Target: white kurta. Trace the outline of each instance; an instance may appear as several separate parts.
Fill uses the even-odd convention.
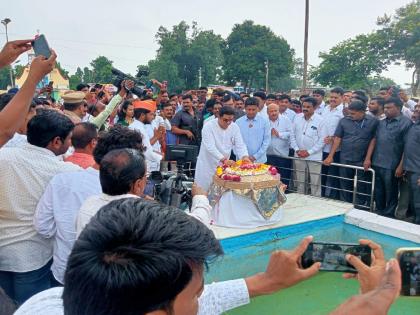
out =
[[[222,158],[229,158],[233,149],[239,159],[248,155],[247,149],[241,135],[239,127],[234,122],[226,129],[221,128],[218,123],[218,119],[215,119],[205,124],[202,131],[202,140],[199,155],[197,160],[195,176],[195,181],[197,185],[208,191],[212,182],[213,175],[215,174],[216,168]]]

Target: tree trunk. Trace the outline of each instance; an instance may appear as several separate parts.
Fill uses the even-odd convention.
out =
[[[304,53],[303,70],[303,74],[302,91],[303,93],[306,89],[307,85],[307,78],[308,58],[308,39],[309,19],[309,0],[305,0],[305,23],[304,44]]]
[[[416,66],[416,67],[413,73],[412,78],[411,91],[412,89],[412,96],[416,97],[417,95],[417,91],[419,87],[420,83],[420,66]]]

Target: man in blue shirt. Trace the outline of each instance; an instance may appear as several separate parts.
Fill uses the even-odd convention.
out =
[[[271,142],[271,129],[267,118],[261,115],[258,115],[259,109],[258,105],[259,103],[257,99],[252,96],[245,101],[245,109],[246,115],[236,120],[236,123],[240,129],[242,137],[247,147],[249,158],[252,162],[265,163],[267,160],[266,152]]]

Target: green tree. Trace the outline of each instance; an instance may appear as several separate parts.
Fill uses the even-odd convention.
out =
[[[392,79],[381,76],[375,76],[373,77],[368,77],[366,86],[365,87],[368,92],[372,95],[376,95],[381,87],[397,85]]]
[[[75,74],[71,75],[69,79],[69,81],[70,89],[75,90],[77,85],[83,82],[84,82],[84,74],[81,68],[79,67],[77,67]]]
[[[88,83],[93,83],[95,82],[94,77],[93,71],[88,68],[89,67],[84,67],[83,70],[83,81],[81,82]]]
[[[85,82],[105,83],[109,83],[113,82],[113,75],[111,71],[113,62],[104,56],[100,56],[90,62],[90,64],[92,68],[92,81],[87,81]]]
[[[289,79],[293,69],[293,60],[294,52],[290,47],[286,40],[272,32],[267,26],[257,25],[252,21],[248,20],[240,24],[235,24],[231,32],[226,41],[226,47],[224,50],[224,76],[228,84],[234,84],[239,81],[246,87],[261,87],[265,86],[265,72],[266,74],[265,62],[269,62],[269,86],[272,86],[276,81],[280,82]]]
[[[362,34],[357,36],[353,39],[346,40],[333,47],[328,53],[322,52],[319,55],[322,60],[319,66],[314,68],[311,72],[310,77],[319,83],[325,86],[334,86],[338,85],[347,88],[354,88],[352,89],[364,88],[367,84],[369,76],[373,74],[379,74],[385,69],[390,62],[387,58],[386,48],[388,44],[384,37],[375,32],[367,35]]]
[[[10,86],[10,66],[6,66],[8,67],[1,68],[0,71],[0,89],[5,90]]]
[[[69,72],[63,68],[59,62],[57,62],[56,65],[57,68],[61,74],[63,76],[68,79],[69,77]]]
[[[412,79],[411,86],[413,94],[417,96],[417,91],[420,85],[420,1],[416,0],[396,10],[395,16],[389,17],[386,14],[384,17],[378,18],[377,23],[381,28],[377,33],[389,42],[389,47],[387,51],[389,55],[389,59],[393,61],[399,60],[403,60],[407,68],[412,70]]]

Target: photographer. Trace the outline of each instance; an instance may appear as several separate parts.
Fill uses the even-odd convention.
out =
[[[199,124],[199,118],[197,113],[193,107],[192,100],[192,96],[188,94],[182,96],[182,110],[176,113],[174,117],[171,122],[172,126],[172,132],[177,135],[179,140],[179,144],[192,145],[199,145],[201,141],[199,132],[198,128]]]
[[[28,78],[10,102],[0,113],[0,148],[13,137],[15,133],[24,122],[26,115],[22,115],[22,113],[27,113],[31,104],[38,82],[47,74],[52,71],[55,65],[55,61],[57,56],[53,50],[49,60],[42,56],[39,56],[32,60]],[[10,41],[5,45],[0,53],[0,68],[8,66],[12,63],[23,53],[31,49],[31,40],[19,40],[15,41]]]

